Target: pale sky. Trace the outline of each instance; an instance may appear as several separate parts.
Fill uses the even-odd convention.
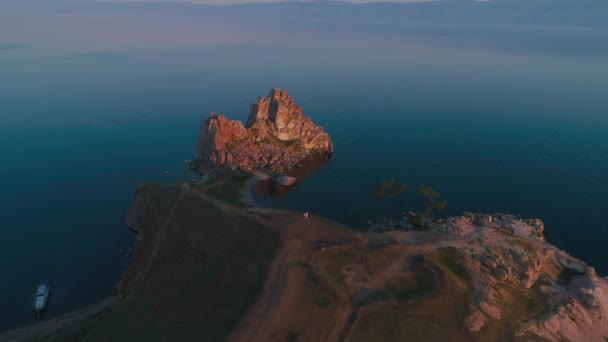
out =
[[[274,2],[285,1],[283,0],[172,0],[178,2],[186,2],[204,4],[212,4],[216,5],[220,4],[228,4],[251,3],[270,2]],[[377,2],[399,2],[403,3],[408,2],[414,2],[433,1],[431,0],[351,0],[346,2],[360,3]],[[157,2],[160,0],[96,0],[99,1],[124,2]],[[297,0],[300,1],[311,1],[309,0]]]

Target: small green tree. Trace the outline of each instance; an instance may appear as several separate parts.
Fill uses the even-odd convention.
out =
[[[389,179],[381,184],[377,185],[374,191],[374,197],[379,200],[385,201],[386,217],[388,219],[390,219],[391,198],[405,191],[408,185],[404,184],[396,184],[396,181],[393,179]]]
[[[441,195],[431,187],[423,184],[419,188],[420,192],[427,201],[427,204],[425,212],[427,216],[431,219],[433,219],[437,213],[444,210],[447,206],[447,202],[441,199]]]

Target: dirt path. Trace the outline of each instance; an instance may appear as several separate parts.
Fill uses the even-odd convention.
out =
[[[251,341],[256,340],[256,335],[263,322],[266,323],[266,319],[273,311],[276,306],[282,300],[286,287],[288,275],[288,259],[290,250],[289,246],[283,245],[271,265],[263,288],[256,302],[239,324],[237,328],[228,338],[229,341]],[[185,191],[200,197],[211,203],[219,209],[232,215],[245,216],[255,220],[279,233],[285,241],[287,236],[297,232],[297,228],[294,227],[294,223],[284,222],[283,225],[277,222],[273,222],[264,217],[268,214],[275,212],[279,212],[280,210],[259,209],[251,208],[258,205],[254,203],[245,201],[245,204],[250,204],[250,210],[246,210],[238,209],[224,202],[207,195],[200,191],[192,190],[185,188]],[[241,193],[243,198],[259,180],[257,177],[252,177],[244,186]],[[289,220],[292,222],[298,223],[298,220]]]
[[[275,306],[281,299],[286,286],[287,276],[286,258],[288,253],[284,247],[279,254],[273,263],[270,269],[260,296],[257,300],[255,305],[251,309],[244,319],[242,319],[236,330],[229,336],[228,341],[252,341],[264,320],[272,311]]]
[[[280,325],[284,317],[278,310],[284,301],[289,299],[288,289],[293,288],[294,274],[289,270],[298,255],[311,255],[315,252],[314,242],[326,239],[342,228],[335,225],[331,222],[314,216],[306,220],[295,213],[285,222],[272,222],[283,240],[283,246],[270,267],[263,289],[255,303],[229,337],[229,341],[267,341],[272,331],[267,330]],[[328,322],[328,329],[320,341],[334,340],[348,314],[341,317],[332,317],[332,322]],[[272,212],[272,210],[265,209],[252,211],[264,215]]]
[[[181,192],[177,200],[176,200],[168,217],[158,233],[156,235],[155,239],[155,243],[150,255],[151,255],[148,259],[145,267],[143,271],[138,274],[137,278],[133,279],[132,282],[134,284],[141,279],[145,278],[148,273],[159,250],[162,240],[166,233],[168,227],[172,221],[176,211],[184,196],[186,191],[182,186]]]
[[[111,297],[96,304],[55,318],[40,322],[15,330],[0,335],[0,342],[16,342],[31,339],[41,335],[48,336],[77,324],[87,319],[93,318],[97,314],[108,308],[119,300],[117,297]]]
[[[280,232],[283,238],[283,245],[270,268],[263,289],[260,294],[254,305],[248,312],[228,339],[230,341],[256,341],[261,340],[258,334],[262,324],[268,324],[268,320],[271,319],[273,311],[278,307],[284,296],[288,280],[288,260],[294,246],[286,243],[290,236],[301,232],[297,224],[299,221],[283,226]]]

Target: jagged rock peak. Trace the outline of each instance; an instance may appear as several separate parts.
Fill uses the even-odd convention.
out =
[[[250,115],[247,122],[247,127],[251,127],[260,121],[270,121],[277,125],[277,121],[281,127],[287,118],[299,118],[303,116],[302,108],[295,103],[292,97],[288,94],[286,90],[282,90],[277,88],[272,88],[266,98],[259,97],[257,103],[251,105]]]
[[[265,139],[269,135],[283,141],[300,140],[304,148],[316,150],[322,153],[333,153],[333,144],[328,134],[324,132],[323,128],[316,125],[308,117],[304,116],[302,108],[296,104],[291,96],[284,90],[274,88],[270,92],[266,98],[259,98],[257,103],[252,104],[248,121],[246,127],[256,133],[258,140]]]
[[[248,133],[240,121],[236,120],[229,120],[223,115],[218,115],[214,113],[209,113],[209,117],[205,120],[201,126],[201,131],[195,153],[195,159],[204,159],[211,163],[219,165],[225,165],[232,162],[233,157],[228,148],[231,142],[245,139]]]
[[[304,159],[312,155],[330,155],[333,151],[333,144],[329,135],[323,128],[314,124],[310,118],[304,116],[302,108],[296,104],[287,91],[274,88],[266,98],[259,98],[257,102],[251,105],[249,117],[245,127],[240,121],[227,119],[222,115],[211,113],[203,123],[195,154],[197,160],[205,165],[210,164],[214,166],[233,166],[248,170],[261,169],[277,173],[283,172],[297,165]]]

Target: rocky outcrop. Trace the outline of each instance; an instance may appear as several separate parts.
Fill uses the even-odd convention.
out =
[[[208,118],[201,127],[201,132],[197,146],[196,157],[205,159],[213,164],[224,165],[232,163],[234,159],[231,149],[231,144],[246,138],[249,134],[240,121],[234,120],[228,120],[224,115],[218,115],[214,113],[210,113]]]
[[[523,219],[512,215],[498,214],[492,215],[466,213],[462,216],[446,219],[448,230],[439,229],[439,224],[435,223],[437,230],[452,235],[460,235],[467,241],[466,248],[471,254],[471,259],[463,264],[468,270],[470,287],[475,295],[464,323],[471,332],[479,332],[488,324],[494,324],[489,319],[519,321],[519,327],[515,334],[522,336],[536,335],[548,340],[597,341],[608,335],[608,290],[608,281],[598,276],[592,267],[545,242],[543,221],[536,219]]]
[[[250,114],[245,127],[240,121],[228,119],[222,115],[211,113],[208,118],[203,122],[195,153],[197,164],[204,167],[217,166],[237,167],[248,171],[263,170],[281,174],[296,166],[303,160],[313,155],[320,155],[329,156],[333,151],[333,144],[329,135],[323,128],[314,124],[310,118],[304,116],[302,108],[295,103],[285,90],[272,89],[266,98],[259,98],[257,103],[251,105]]]
[[[301,107],[297,105],[289,95],[286,90],[272,89],[267,98],[259,98],[257,103],[252,105],[250,114],[247,124],[247,128],[253,132],[257,141],[263,141],[269,138],[275,138],[284,142],[294,141],[300,144],[304,150],[313,151],[322,154],[331,154],[333,151],[333,144],[328,134],[320,127],[314,124],[311,119],[303,115],[303,111]]]
[[[453,250],[451,261],[459,264],[467,275],[464,279],[472,293],[464,324],[471,333],[483,335],[483,330],[487,331],[504,321],[518,328],[513,333],[525,339],[533,335],[552,341],[603,341],[608,335],[608,280],[597,275],[594,268],[547,243],[544,234],[544,223],[538,219],[527,219],[504,213],[486,214],[466,212],[461,216],[428,221],[424,229],[431,232],[445,234],[445,240],[436,237],[432,240],[436,245],[449,246]],[[408,241],[415,241],[412,230],[416,230],[408,221],[411,215],[402,221],[381,220],[376,223],[370,221],[370,231],[407,230]],[[414,242],[407,248],[414,248]]]
[[[559,253],[557,259],[560,265],[569,271],[578,274],[583,274],[587,273],[588,267],[583,261],[574,258],[570,256],[565,253]]]

